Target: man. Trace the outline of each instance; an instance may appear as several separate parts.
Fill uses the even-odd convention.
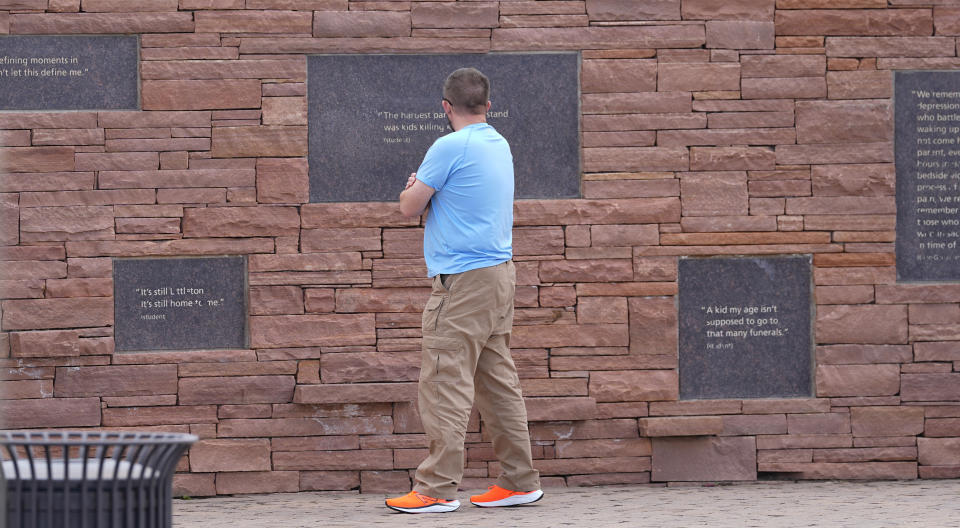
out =
[[[456,497],[464,466],[464,439],[474,397],[502,468],[497,484],[481,495],[471,496],[471,502],[480,507],[509,506],[534,502],[542,497],[538,472],[533,469],[527,419],[517,372],[509,351],[515,287],[515,270],[512,261],[512,222],[514,179],[512,157],[507,141],[485,120],[489,107],[489,80],[474,68],[462,68],[449,75],[444,84],[442,106],[454,132],[440,138],[429,149],[417,172],[410,176],[399,198],[400,211],[406,218],[420,215],[429,204],[424,236],[424,256],[434,287],[423,313],[423,348],[419,387],[419,412],[429,443],[429,454],[416,471],[414,490],[404,496],[385,500],[388,508],[409,513],[449,512],[461,506]]]

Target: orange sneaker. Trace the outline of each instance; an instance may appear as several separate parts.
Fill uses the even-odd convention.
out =
[[[542,498],[543,494],[542,490],[537,490],[526,492],[521,492],[511,491],[495,485],[489,487],[487,492],[483,494],[471,496],[471,503],[480,507],[489,507],[514,506],[536,502]]]
[[[412,491],[404,496],[394,498],[386,499],[385,503],[388,508],[405,513],[441,513],[454,511],[458,509],[460,505],[459,500],[446,500],[429,497],[416,491]]]

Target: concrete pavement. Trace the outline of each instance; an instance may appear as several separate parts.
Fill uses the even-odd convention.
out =
[[[908,527],[941,528],[960,527],[960,480],[916,480],[910,481],[854,482],[815,481],[750,483],[709,487],[673,487],[651,486],[546,489],[544,498],[535,504],[511,508],[480,509],[468,503],[471,492],[462,492],[460,510],[451,513],[411,515],[393,512],[383,506],[384,495],[347,493],[303,493],[223,497],[174,501],[174,526],[178,528],[282,528],[313,527],[337,528],[382,526],[427,528],[434,527],[638,527],[784,528],[807,527],[853,528],[893,528]]]

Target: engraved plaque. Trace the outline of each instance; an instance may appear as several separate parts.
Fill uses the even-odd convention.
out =
[[[247,348],[246,258],[239,256],[226,257],[196,258],[114,259],[115,347],[117,351],[174,350]]]
[[[811,260],[809,256],[785,257],[723,258],[687,258],[679,260],[679,363],[681,399],[808,397],[812,395],[811,280]]]
[[[510,142],[515,168],[515,197],[520,198],[555,198],[580,196],[579,87],[579,55],[575,53],[542,53],[534,54],[390,55],[325,55],[308,57],[310,202],[365,201],[395,201],[411,172],[415,172],[431,143],[450,131],[441,104],[443,82],[450,72],[462,67],[476,67],[491,80],[491,107],[487,121]]]

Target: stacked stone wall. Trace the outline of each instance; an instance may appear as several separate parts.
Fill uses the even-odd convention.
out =
[[[893,71],[959,68],[960,7],[924,0],[376,1],[332,0],[0,0],[0,34],[139,34],[141,110],[129,111],[0,112],[0,311],[0,417],[5,428],[99,428],[190,432],[202,438],[178,466],[177,493],[194,496],[308,490],[405,491],[427,445],[415,409],[420,343],[420,316],[430,285],[422,259],[422,227],[387,203],[309,203],[306,55],[326,53],[459,53],[569,51],[581,52],[582,199],[517,201],[514,235],[518,280],[513,348],[529,410],[535,462],[548,486],[782,478],[960,478],[960,284],[896,282]],[[679,401],[678,374],[678,257],[691,256],[812,254],[815,307],[814,387],[810,398]],[[249,349],[123,353],[114,351],[113,258],[248,255]],[[499,470],[476,413],[467,434],[466,487],[483,487]],[[678,462],[686,452],[707,457],[699,472]],[[398,189],[414,167],[397,167]]]

